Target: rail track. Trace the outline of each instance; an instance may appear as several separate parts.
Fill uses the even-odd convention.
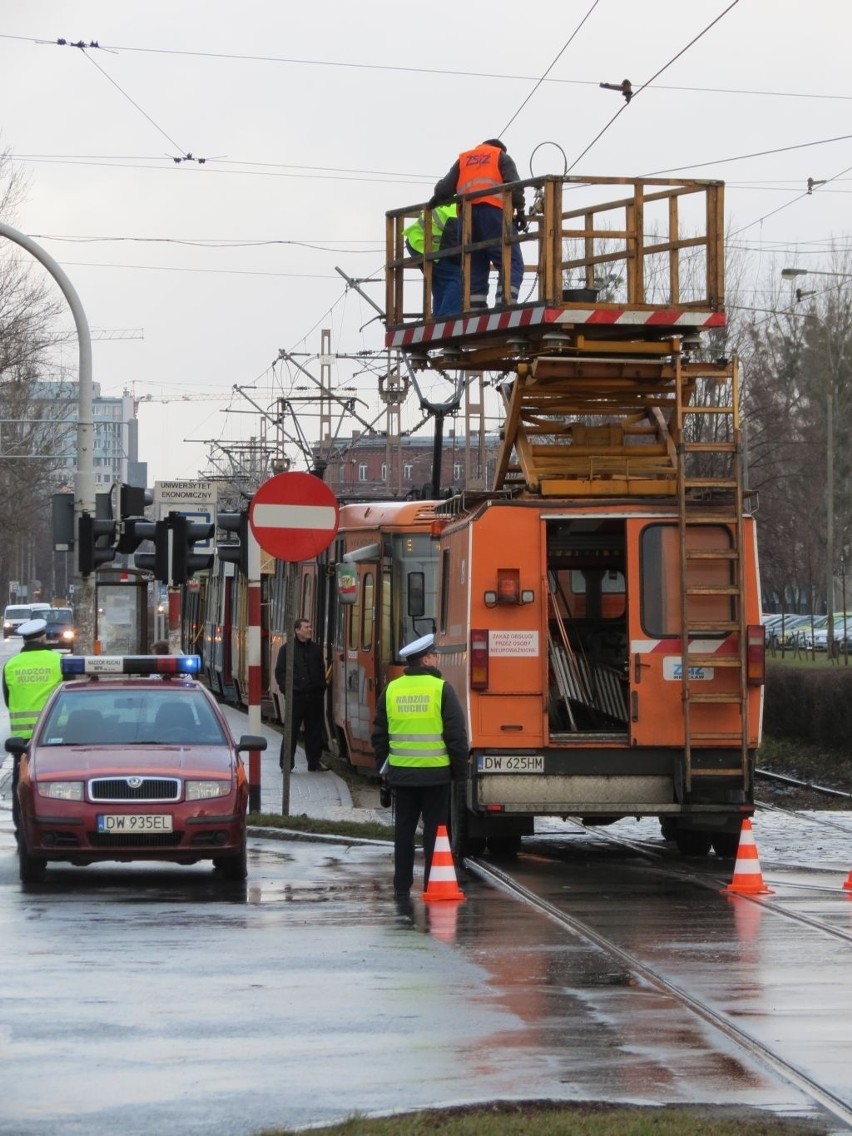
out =
[[[542,834],[524,844],[532,855],[521,854],[516,863],[499,864],[483,859],[466,860],[468,870],[564,927],[567,933],[598,947],[639,979],[666,994],[740,1047],[740,1051],[774,1072],[847,1127],[852,1128],[852,1078],[833,1069],[824,1076],[811,1058],[812,1044],[834,1046],[808,1037],[808,1029],[842,1029],[852,1005],[834,1005],[836,987],[847,988],[852,970],[852,931],[848,914],[852,897],[835,878],[830,886],[819,875],[837,869],[813,864],[784,864],[771,860],[770,895],[732,895],[720,909],[719,898],[729,881],[732,862],[715,858],[685,860],[659,839],[634,838],[599,828],[587,829],[578,821],[566,821],[561,856],[559,832]],[[719,948],[737,963],[712,970],[716,977],[696,976],[693,984],[677,953],[708,950],[700,928],[718,919],[718,926],[732,927],[735,920],[768,920],[772,932],[754,935],[758,942],[744,944],[729,931],[730,941]],[[645,949],[632,945],[637,919],[642,919],[642,904],[629,898],[645,889],[660,897],[650,909],[674,912],[685,894],[693,914],[678,927],[676,944],[654,942]],[[775,1028],[774,1009],[759,1013],[738,1008],[734,990],[744,983],[758,1006],[770,1006],[777,995],[776,979],[790,966],[791,1003],[812,1006],[812,1016],[796,1035]],[[618,905],[594,903],[589,885],[576,882],[590,866],[607,878],[608,885],[625,894],[623,918],[618,919]],[[767,805],[768,815],[841,830],[848,837],[852,856],[852,826]],[[619,868],[611,856],[602,858],[610,867],[598,869],[575,838],[585,833],[596,847],[625,851]],[[819,967],[820,958],[833,970],[826,987],[812,993],[815,1005],[809,1001],[806,959]],[[700,892],[717,896],[703,903]]]

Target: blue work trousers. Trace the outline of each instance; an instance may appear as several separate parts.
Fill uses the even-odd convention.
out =
[[[491,263],[497,268],[500,278],[496,303],[503,303],[502,258],[503,210],[487,203],[472,206],[472,243],[488,240],[495,242],[491,246],[471,253],[471,306],[476,307],[487,307],[489,275]],[[524,273],[524,264],[520,246],[514,243],[511,248],[510,294],[512,302],[517,302]]]

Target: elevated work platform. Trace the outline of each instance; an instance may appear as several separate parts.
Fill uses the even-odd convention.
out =
[[[501,245],[493,251],[507,280],[512,245],[520,246],[524,259],[524,277],[518,303],[512,304],[505,284],[491,309],[473,311],[470,304],[471,257],[486,246],[467,241],[475,199],[490,190],[459,199],[462,245],[440,250],[432,248],[430,210],[414,205],[387,213],[386,346],[411,353],[413,366],[471,370],[512,368],[516,361],[550,351],[555,336],[561,350],[583,353],[586,344],[602,340],[623,342],[640,354],[641,344],[724,326],[723,183],[714,181],[546,176],[522,182],[528,201],[528,230],[517,233],[512,224],[511,186],[502,187],[504,223]],[[433,264],[451,256],[461,261],[462,309],[457,317],[434,320],[430,312]],[[404,229],[420,216],[426,221],[424,254],[410,257],[405,244]]]

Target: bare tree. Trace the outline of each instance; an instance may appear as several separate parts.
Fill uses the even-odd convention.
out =
[[[51,494],[55,486],[56,455],[68,447],[67,409],[38,391],[47,375],[49,349],[60,339],[57,320],[63,308],[61,298],[27,254],[22,254],[18,246],[0,239],[0,525],[6,537],[0,546],[0,590],[14,577],[25,581],[48,573],[51,566],[49,534]],[[27,191],[27,182],[6,149],[0,152],[0,217],[12,225]]]

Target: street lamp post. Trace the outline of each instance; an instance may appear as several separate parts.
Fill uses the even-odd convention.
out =
[[[82,513],[87,512],[94,516],[96,503],[93,451],[93,400],[91,336],[87,319],[79,297],[62,268],[44,249],[23,233],[0,221],[0,236],[5,237],[22,247],[44,266],[53,277],[69,304],[76,326],[79,350],[77,446],[77,465],[75,477],[74,510],[74,541],[79,542],[79,521]],[[90,577],[81,577],[75,572],[75,611],[80,647],[85,652],[91,651],[94,637],[94,586]]]

